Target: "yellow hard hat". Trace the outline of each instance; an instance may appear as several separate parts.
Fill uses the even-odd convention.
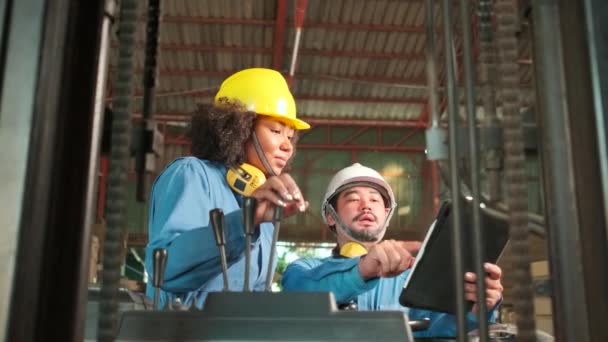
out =
[[[247,110],[252,111],[260,115],[268,116],[290,125],[298,130],[309,129],[310,125],[303,121],[296,118],[296,108],[294,99],[283,76],[275,70],[263,68],[250,68],[238,72],[225,79],[214,99],[216,104],[221,104],[223,100],[231,103],[235,100],[244,105]]]

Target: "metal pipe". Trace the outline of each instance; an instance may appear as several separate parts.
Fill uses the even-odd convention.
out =
[[[251,245],[255,228],[254,227],[254,221],[255,211],[257,204],[257,200],[253,197],[245,197],[243,201],[242,213],[243,215],[243,222],[245,233],[246,240],[245,249],[245,267],[244,282],[243,291],[247,292],[251,291],[250,282]]]
[[[486,290],[484,263],[485,258],[483,238],[483,232],[481,228],[480,213],[480,202],[479,151],[476,123],[476,97],[474,85],[474,71],[472,53],[472,46],[471,42],[472,38],[470,22],[469,0],[460,0],[461,20],[462,24],[463,36],[464,78],[466,93],[465,92],[468,129],[471,186],[472,196],[472,215],[473,223],[472,230],[474,262],[474,269],[477,276],[476,282],[477,288],[477,313],[480,341],[488,341],[488,326],[487,317]]]
[[[229,291],[228,267],[227,263],[227,259],[225,245],[225,235],[224,231],[225,227],[225,223],[223,210],[220,208],[214,208],[209,213],[214,235],[219,252],[220,256],[220,263],[223,279],[223,291]]]
[[[430,119],[431,127],[439,127],[438,99],[437,94],[437,82],[436,59],[436,43],[433,4],[433,0],[425,0],[426,22],[425,27],[426,25],[426,65],[428,88]]]
[[[99,59],[98,63],[94,105],[94,111],[92,121],[92,131],[88,175],[87,189],[86,196],[85,223],[87,226],[93,223],[95,196],[98,183],[98,175],[101,135],[103,128],[105,108],[105,97],[108,69],[108,49],[110,41],[109,36],[112,23],[116,10],[116,4],[115,0],[105,0],[104,17],[101,30]]]
[[[115,0],[106,0],[104,4],[104,15],[101,28],[100,45],[99,56],[97,64],[97,72],[91,134],[91,144],[89,152],[89,157],[87,175],[87,186],[85,195],[84,232],[83,240],[88,244],[91,239],[91,228],[95,220],[96,208],[96,197],[98,185],[99,162],[101,139],[103,128],[105,109],[105,98],[108,70],[108,53],[110,41],[110,35],[112,23],[114,19],[116,10],[116,4]],[[86,306],[87,296],[87,288],[88,280],[84,272],[81,282],[81,289],[80,297],[78,302],[84,304],[83,311]],[[88,269],[92,266],[89,264],[91,252],[90,244],[82,248],[81,262],[88,266],[81,269]],[[83,312],[80,314],[84,315],[87,313]]]
[[[457,126],[458,122],[457,89],[455,77],[455,64],[451,53],[445,53],[446,72],[449,125],[448,123],[449,137],[449,153],[452,208],[453,238],[452,244],[454,263],[454,283],[456,296],[457,320],[457,331],[458,341],[465,342],[467,337],[466,312],[464,293],[464,266],[462,250],[461,207],[460,189],[459,185],[458,168]],[[451,0],[443,0],[443,23],[445,51],[452,51],[452,32],[451,9]]]
[[[604,114],[608,112],[608,66],[605,58],[608,54],[608,49],[605,38],[608,30],[605,21],[605,16],[608,11],[607,5],[600,0],[584,0],[585,17],[589,48],[589,63],[591,71],[592,88],[594,103],[596,126],[598,139],[599,157],[598,159],[601,169],[603,201],[604,207],[604,215],[608,218],[608,123]],[[608,236],[608,226],[605,226],[606,234]]]
[[[152,282],[154,289],[154,295],[153,306],[155,310],[161,310],[160,305],[160,296],[161,288],[164,282],[164,275],[166,267],[168,256],[168,250],[164,248],[157,248],[153,250],[153,277]],[[167,307],[169,307],[171,303],[167,303]]]
[[[281,220],[283,215],[283,207],[276,206],[274,210],[273,223],[274,227],[269,259],[266,280],[266,291],[272,291],[272,282],[274,273],[273,268],[274,260],[276,252],[276,246],[278,239],[280,227]]]
[[[295,73],[295,69],[297,64],[297,60],[302,30],[307,2],[307,0],[299,0],[295,18],[295,36],[289,73],[289,81],[291,82]]]
[[[577,197],[583,194],[581,184],[577,182],[575,161],[570,119],[568,113],[568,102],[564,38],[561,30],[559,1],[551,0],[534,2],[532,27],[535,76],[537,86],[539,117],[543,143],[542,155],[546,202],[547,236],[552,285],[553,317],[556,341],[604,341],[605,337],[593,338],[589,327],[593,319],[585,305],[589,303],[586,282],[596,280],[597,274],[587,275],[584,264],[583,237],[581,233],[581,199]],[[593,229],[598,229],[602,224],[597,220]],[[597,202],[595,197],[582,200]],[[592,305],[606,305],[598,302]]]
[[[284,46],[285,44],[285,29],[287,13],[287,0],[277,0],[276,19],[276,23],[275,23],[272,53],[272,66],[274,70],[281,70],[282,66]],[[256,51],[262,51],[267,50],[263,48],[261,49],[257,48],[256,47]],[[216,51],[217,47],[212,47],[210,51]]]

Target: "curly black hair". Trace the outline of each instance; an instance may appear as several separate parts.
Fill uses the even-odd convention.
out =
[[[193,114],[190,134],[192,143],[192,154],[198,158],[222,163],[228,166],[236,167],[246,162],[246,156],[245,143],[252,138],[257,116],[255,112],[244,110],[242,105],[235,103],[230,103],[223,101],[219,105],[199,104],[197,111]],[[287,166],[286,171],[295,155],[295,145],[298,139],[298,132],[296,131],[292,139],[294,147],[294,152]]]
[[[249,111],[243,111],[241,106],[236,105],[219,107],[209,104],[201,104],[193,115],[191,128],[192,154],[196,157],[202,159],[219,162],[231,166],[237,166],[243,164],[246,160],[245,144],[251,137],[255,125],[256,113]]]

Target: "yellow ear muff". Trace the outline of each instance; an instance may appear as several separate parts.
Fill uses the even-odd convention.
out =
[[[360,256],[367,254],[367,249],[362,245],[358,243],[354,242],[348,242],[341,247],[340,251],[340,255],[349,258]]]
[[[266,179],[265,174],[261,170],[250,164],[245,163],[236,168],[229,168],[226,175],[227,182],[232,189],[243,196],[249,196],[260,186],[265,183]]]

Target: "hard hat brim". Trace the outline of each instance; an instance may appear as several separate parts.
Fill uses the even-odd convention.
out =
[[[386,208],[392,208],[395,201],[394,196],[388,192],[386,184],[374,178],[368,177],[361,177],[353,182],[349,182],[337,188],[332,196],[327,200],[330,201],[338,195],[346,190],[356,187],[370,187],[376,189],[380,194],[383,199]]]
[[[310,129],[310,125],[304,121],[296,118],[290,118],[283,115],[274,114],[270,113],[256,113],[259,115],[267,116],[275,119],[278,121],[283,122],[293,127],[297,130],[303,130]]]

